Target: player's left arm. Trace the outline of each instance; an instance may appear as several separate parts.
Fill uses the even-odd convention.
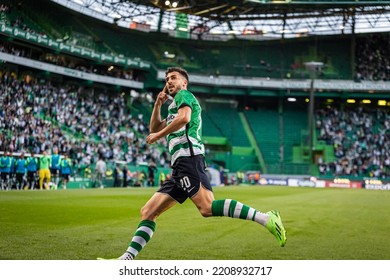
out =
[[[182,106],[184,107],[179,108],[178,113],[178,114],[171,123],[164,128],[158,132],[149,134],[146,140],[148,144],[153,144],[160,139],[180,129],[188,123],[190,122],[191,118],[192,108],[187,105]]]

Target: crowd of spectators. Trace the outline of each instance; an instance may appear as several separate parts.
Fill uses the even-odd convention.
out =
[[[56,54],[48,52],[38,53],[34,53],[25,47],[17,46],[13,44],[8,42],[4,42],[0,41],[0,52],[11,54],[17,56],[24,57],[68,68],[73,69],[87,73],[99,75],[108,76],[121,79],[129,80],[133,80],[137,81],[142,80],[141,72],[136,71],[132,69],[124,69],[111,65],[98,65],[92,64],[86,60],[77,60],[69,56],[62,54]]]
[[[320,162],[319,165],[320,174],[324,175],[343,176],[341,175],[379,178],[390,177],[390,115],[388,109],[370,109],[359,107],[358,108],[341,110],[335,108],[321,109],[316,112],[316,122],[318,134],[318,140],[324,140],[326,144],[334,146],[335,156],[336,160],[330,163]]]
[[[356,48],[356,60],[355,73],[356,71],[355,81],[390,81],[390,34],[376,34],[361,38],[357,41]]]
[[[158,163],[162,166],[166,166],[169,162],[168,154],[159,150],[156,146],[147,145],[145,140],[148,133],[148,120],[144,120],[142,114],[133,114],[126,104],[125,95],[118,95],[112,96],[106,93],[98,94],[78,92],[76,88],[69,86],[56,86],[49,83],[28,83],[20,81],[8,73],[3,73],[0,84],[0,151],[7,151],[39,154],[46,150],[58,147],[60,154],[69,154],[72,160],[77,165],[88,165],[96,163],[100,155],[105,161],[120,161],[135,165],[152,160]]]
[[[19,28],[20,29],[31,34],[38,35],[45,37],[47,37],[46,33],[42,32],[43,31],[38,31],[35,29],[30,28],[27,24],[25,24],[23,16],[22,16],[18,14],[13,19],[9,19],[9,15],[13,12],[14,9],[18,9],[19,4],[15,5],[10,5],[3,3],[0,6],[0,24],[4,24]]]
[[[142,77],[141,73],[132,69],[123,69],[120,67],[116,67],[112,65],[95,65],[85,60],[75,59],[70,56],[66,56],[62,54],[51,53],[51,52],[37,54],[22,46],[17,46],[10,42],[0,42],[0,51],[12,54],[18,56],[25,57],[54,64],[60,66],[94,74],[114,77],[122,79],[139,81]],[[11,5],[3,4],[0,5],[0,24],[4,24],[21,29],[28,33],[44,37],[48,37],[46,33],[41,30],[37,30],[28,26],[24,21],[23,16],[17,15],[14,19],[10,20],[9,17],[13,9],[18,9]],[[57,38],[62,41],[63,41],[63,38]],[[77,46],[77,42],[73,45]]]

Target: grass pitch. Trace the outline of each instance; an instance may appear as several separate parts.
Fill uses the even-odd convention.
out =
[[[232,198],[264,212],[275,208],[280,211],[287,233],[287,247],[281,248],[275,238],[263,227],[253,222],[222,217],[203,218],[189,199],[182,205],[178,204],[158,218],[155,235],[137,258],[141,260],[196,260],[246,260],[357,260],[390,260],[390,236],[389,232],[390,192],[348,189],[321,189],[253,186],[242,186],[238,187],[215,187],[215,199]],[[0,191],[0,260],[65,260],[94,259],[98,257],[118,257],[126,249],[139,222],[139,210],[157,188],[129,188],[125,189],[99,189],[44,191]]]

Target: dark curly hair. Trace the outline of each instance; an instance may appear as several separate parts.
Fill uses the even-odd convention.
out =
[[[186,79],[188,83],[189,79],[188,74],[186,70],[180,67],[171,67],[167,68],[167,69],[165,74],[167,75],[169,73],[173,72],[177,72],[179,73],[186,78]]]

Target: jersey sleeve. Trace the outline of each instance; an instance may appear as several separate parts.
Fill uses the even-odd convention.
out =
[[[190,107],[192,110],[193,98],[194,98],[193,96],[189,91],[185,90],[181,90],[177,95],[175,99],[176,104],[177,108],[180,108],[186,106]]]

